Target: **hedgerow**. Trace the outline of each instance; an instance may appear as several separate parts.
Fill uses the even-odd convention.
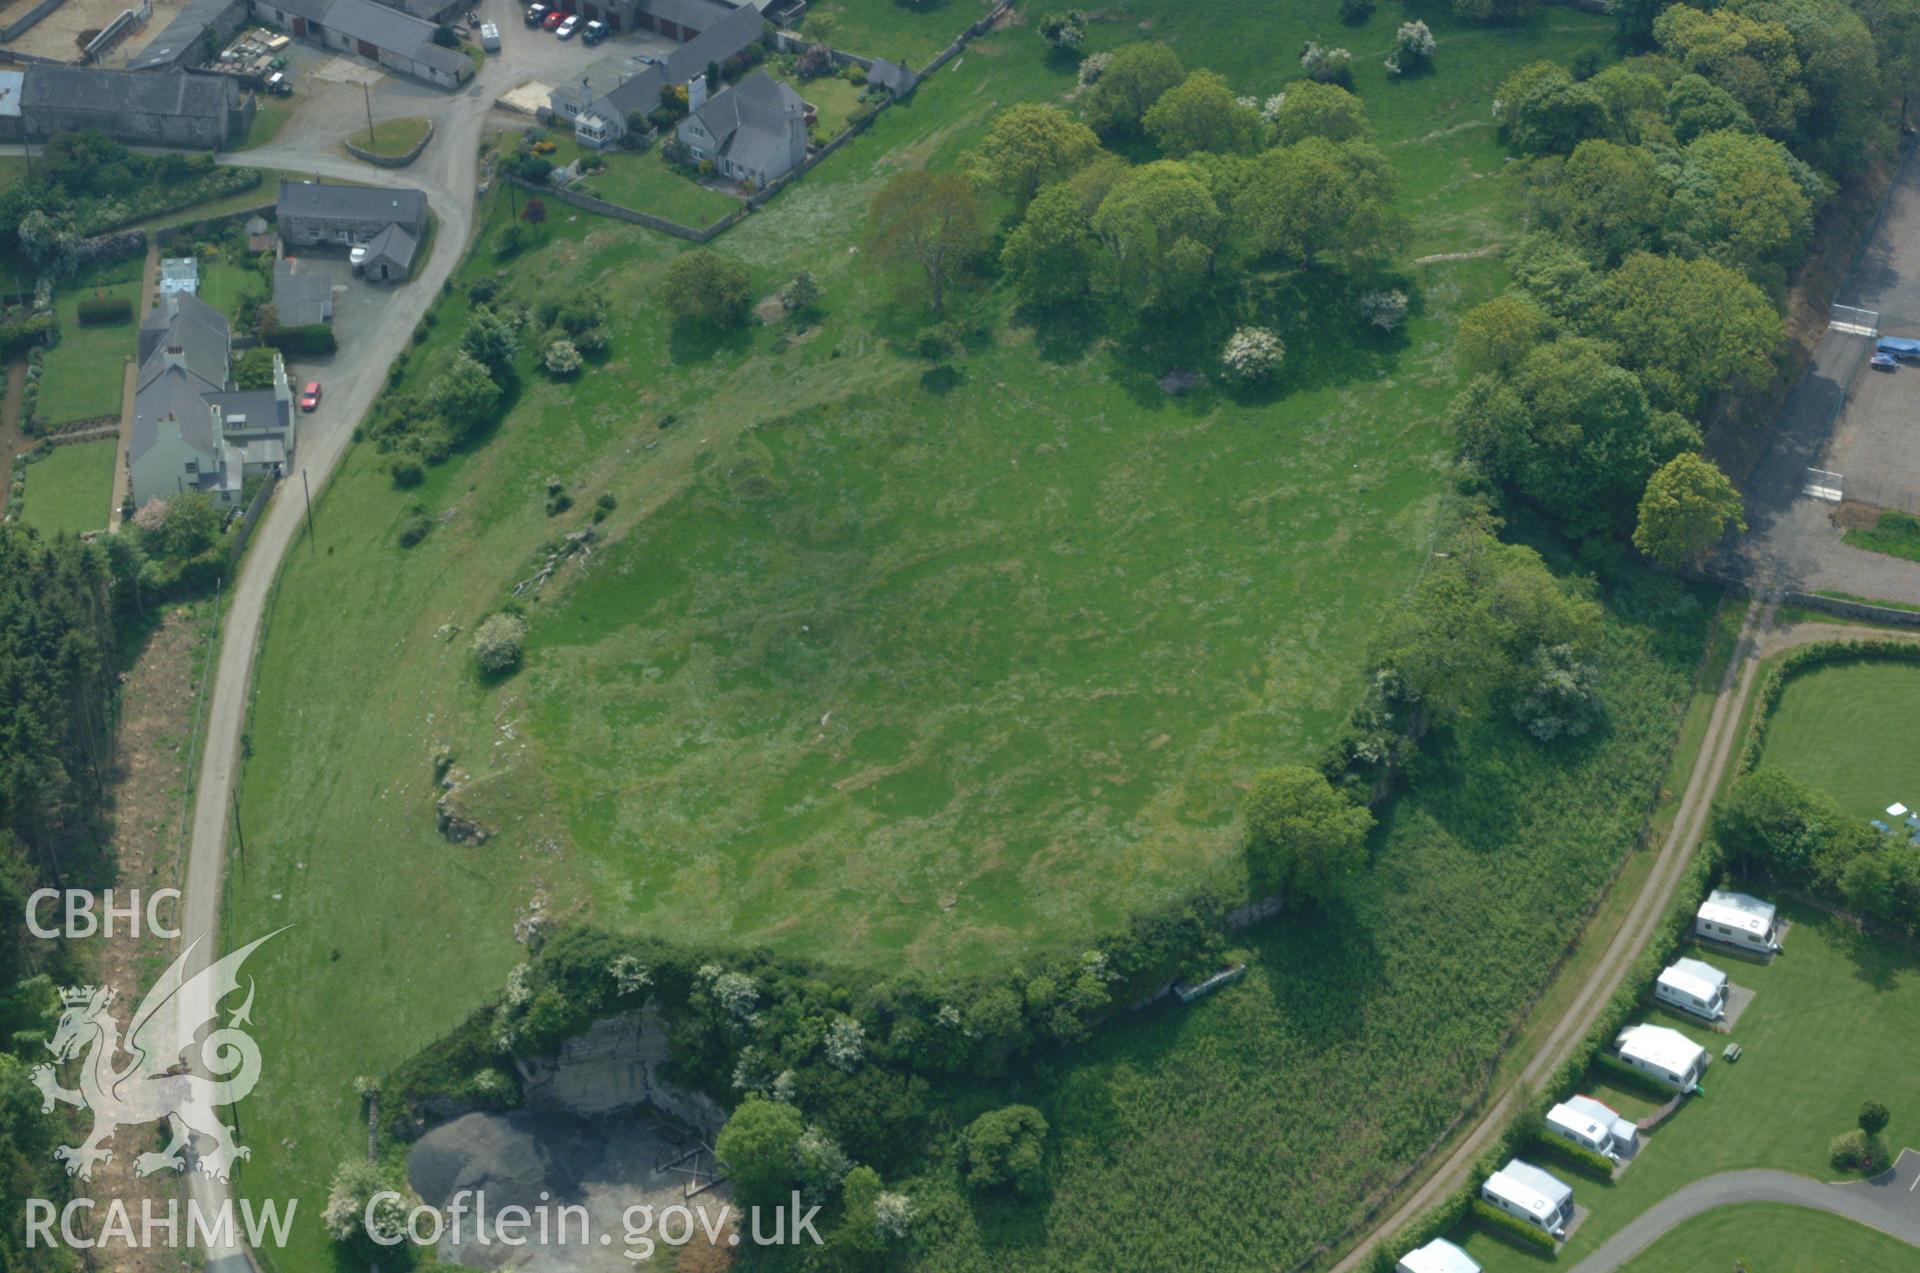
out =
[[[1545,1253],[1551,1253],[1557,1244],[1553,1236],[1538,1227],[1503,1212],[1481,1199],[1475,1199],[1471,1208],[1474,1221],[1501,1236]]]

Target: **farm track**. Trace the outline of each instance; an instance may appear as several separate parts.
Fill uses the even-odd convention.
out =
[[[1764,659],[1798,646],[1843,639],[1884,638],[1920,640],[1920,633],[1908,634],[1861,626],[1803,623],[1774,628],[1777,603],[1771,600],[1748,610],[1676,816],[1649,877],[1613,935],[1593,975],[1558,1020],[1536,1054],[1498,1096],[1423,1183],[1333,1266],[1333,1273],[1346,1273],[1363,1268],[1373,1249],[1465,1183],[1475,1161],[1492,1146],[1520,1101],[1558,1068],[1586,1036],[1651,939],[1705,831],[1714,796],[1742,744],[1740,725],[1758,678],[1754,674]]]

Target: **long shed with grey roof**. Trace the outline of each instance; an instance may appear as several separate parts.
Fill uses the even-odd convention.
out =
[[[374,0],[253,0],[256,12],[263,20],[275,23],[296,36],[339,51],[364,57],[388,68],[442,87],[453,88],[465,83],[474,73],[473,61],[466,53],[434,44],[436,24]]]
[[[127,143],[195,148],[219,148],[244,131],[252,117],[254,101],[229,77],[193,75],[175,71],[137,71],[32,63],[16,71],[0,72],[0,141],[39,141],[57,133],[94,129]]]
[[[424,230],[427,212],[426,198],[419,190],[402,187],[374,187],[282,180],[276,210],[279,233],[287,244],[305,247],[326,245],[345,246],[368,243],[390,226],[399,225],[417,239]]]

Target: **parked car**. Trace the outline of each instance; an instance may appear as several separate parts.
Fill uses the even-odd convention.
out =
[[[322,391],[320,382],[312,381],[307,383],[300,399],[301,409],[306,412],[311,412],[316,409],[321,399]]]
[[[542,21],[542,26],[549,31],[554,30],[570,16],[563,11],[554,10],[547,13]]]
[[[498,26],[491,22],[481,23],[479,28],[482,47],[486,52],[498,52],[501,47],[501,38]]]
[[[610,33],[610,29],[605,23],[598,20],[589,20],[581,31],[581,37],[583,44],[590,46],[595,45],[607,38]]]
[[[1875,352],[1870,359],[1870,365],[1877,370],[1892,371],[1897,370],[1898,361],[1893,354],[1882,352]]]
[[[537,28],[541,26],[551,11],[545,3],[533,3],[527,9],[525,15],[525,25],[530,28]]]
[[[363,244],[351,246],[350,253],[350,266],[356,270],[362,265],[368,254],[368,247]]]
[[[268,92],[274,95],[286,96],[293,94],[293,84],[284,72],[277,71],[268,76],[265,86]]]
[[[579,18],[575,15],[567,15],[554,30],[557,38],[564,40],[572,38],[579,26]]]

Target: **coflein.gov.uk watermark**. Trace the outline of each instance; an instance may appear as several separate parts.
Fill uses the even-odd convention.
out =
[[[483,1191],[462,1190],[443,1207],[408,1206],[400,1193],[385,1190],[371,1195],[358,1219],[370,1241],[382,1246],[450,1244],[463,1247],[619,1247],[628,1261],[646,1262],[662,1247],[678,1248],[698,1241],[714,1246],[822,1244],[814,1222],[820,1207],[806,1206],[797,1192],[786,1206],[737,1208],[725,1203],[634,1205],[620,1213],[618,1227],[596,1226],[594,1215],[581,1205],[553,1203],[544,1191],[538,1204],[490,1206]],[[229,1249],[241,1235],[251,1249],[286,1246],[299,1203],[230,1199],[205,1207],[196,1199],[143,1200],[136,1211],[117,1198],[101,1204],[87,1197],[60,1203],[38,1198],[27,1200],[25,1234],[28,1249],[62,1247],[79,1250]]]

